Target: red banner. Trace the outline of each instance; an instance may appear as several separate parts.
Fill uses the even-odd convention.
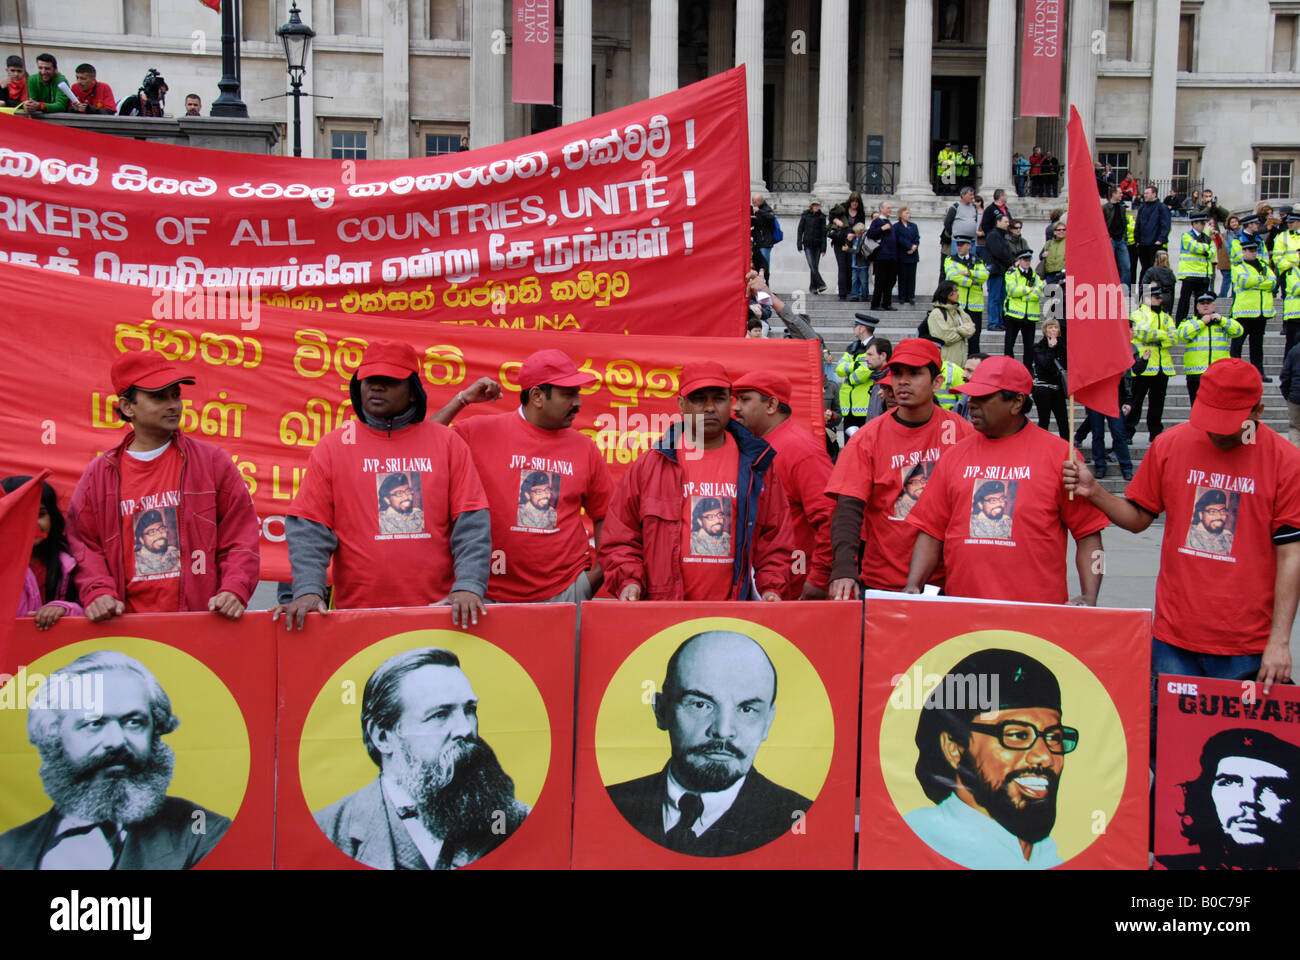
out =
[[[281,718],[277,786],[276,869],[568,868],[570,856],[575,609],[574,605],[493,606],[471,632],[451,626],[449,609],[338,611],[310,619],[304,632],[278,633]],[[452,742],[472,737],[488,748],[456,759],[473,772],[459,770],[446,789],[476,786],[481,793],[459,804],[440,848],[412,841],[395,809],[393,787],[404,790],[422,782],[416,764],[432,769]],[[441,813],[434,796],[412,798],[421,826]],[[365,725],[367,712],[401,711],[401,725],[392,718]],[[395,703],[383,704],[385,686]]]
[[[99,624],[64,615],[50,631],[39,631],[31,618],[18,619],[13,649],[0,663],[0,833],[0,869],[101,869],[269,869],[272,862],[276,717],[276,654],[269,613],[256,613],[234,622],[206,614],[134,615]],[[130,788],[108,789],[99,775],[74,781],[72,770],[105,756],[109,750],[128,751]],[[81,835],[59,844],[61,813],[124,824],[124,836]],[[41,756],[29,739],[29,717],[53,735]],[[105,723],[80,725],[74,736],[68,732],[68,715],[100,717]],[[139,712],[149,717],[148,732],[126,721]],[[146,810],[157,803],[157,812],[133,822],[130,809]],[[48,714],[48,724],[31,716]]]
[[[1063,0],[1025,0],[1023,17],[1024,29],[1021,52],[1022,57],[1020,85],[1020,116],[1060,117],[1061,79],[1064,60],[1063,49]]]
[[[899,597],[869,592],[866,596],[863,668],[860,867],[869,868],[1049,869],[1056,868],[1147,867],[1150,612]]]
[[[616,600],[583,604],[573,867],[688,869],[850,868],[852,862],[857,700],[856,672],[861,646],[857,603],[695,603],[637,603],[634,619]],[[663,820],[664,801],[671,795],[684,816],[688,808],[675,796],[685,788],[708,796],[698,821],[673,833]],[[680,836],[690,825],[695,837]]]
[[[550,105],[554,100],[554,9],[551,0],[513,0],[514,27],[512,33],[512,101],[516,103],[541,104]]]
[[[1265,697],[1258,682],[1160,674],[1158,679],[1157,747],[1154,810],[1154,849],[1156,865],[1165,869],[1296,869],[1300,864],[1300,823],[1292,806],[1300,776],[1300,688],[1278,683]]]
[[[52,468],[52,481],[64,505],[89,460],[119,443],[124,432],[109,379],[110,364],[124,351],[155,350],[197,382],[183,388],[182,430],[221,446],[234,460],[252,492],[261,522],[263,579],[289,579],[282,518],[296,493],[310,452],[323,436],[353,418],[348,386],[370,338],[406,339],[416,347],[431,415],[482,375],[501,380],[507,392],[498,403],[475,405],[460,416],[502,412],[518,404],[514,377],[522,360],[536,350],[557,346],[552,333],[513,331],[509,337],[470,327],[451,329],[386,317],[374,318],[361,329],[356,319],[336,313],[309,313],[264,306],[241,320],[242,303],[204,297],[204,292],[159,291],[46,273],[0,264],[0,300],[21,322],[11,325],[8,344],[13,353],[46,370],[59,369],[58,390],[33,390],[24,379],[9,377],[0,388],[0,476]],[[666,430],[677,409],[678,378],[684,362],[722,358],[733,375],[760,368],[775,370],[792,380],[794,417],[817,437],[823,436],[821,372],[817,341],[746,339],[633,337],[591,334],[565,341],[576,363],[599,379],[583,391],[584,405],[573,426],[593,438],[604,452],[615,479]]]
[[[744,273],[749,262],[744,84],[738,68],[665,95],[506,144],[438,157],[366,161],[302,160],[188,148],[101,135],[24,118],[0,115],[0,234],[0,260],[143,287],[226,287],[271,304],[299,308],[308,326],[324,311],[402,317],[458,326],[691,336],[744,334]]]

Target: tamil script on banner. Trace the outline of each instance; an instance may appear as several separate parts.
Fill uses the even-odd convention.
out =
[[[253,496],[261,524],[262,579],[289,579],[283,519],[299,488],[310,453],[325,435],[353,419],[349,385],[369,341],[380,337],[406,340],[415,346],[431,415],[481,376],[499,379],[506,391],[498,403],[473,405],[461,417],[518,410],[517,370],[530,353],[558,345],[553,333],[444,327],[380,316],[363,321],[336,311],[308,312],[267,306],[241,313],[250,304],[207,296],[211,291],[151,290],[0,264],[0,301],[19,322],[9,325],[7,347],[58,388],[34,390],[26,381],[10,377],[0,388],[0,460],[7,474],[34,473],[47,466],[64,505],[87,464],[97,453],[117,447],[125,433],[109,377],[112,361],[127,351],[156,351],[197,383],[183,387],[182,431],[220,446],[231,456]],[[583,406],[573,426],[597,442],[616,480],[638,456],[660,438],[679,414],[676,397],[682,365],[693,360],[722,360],[734,376],[756,369],[776,370],[792,382],[794,420],[820,438],[824,430],[818,341],[587,335],[559,341],[596,381],[582,390]]]
[[[865,598],[863,667],[860,864],[863,868],[1029,869],[1118,867],[1145,868],[1147,862],[1150,611],[911,598],[868,591]]]
[[[1158,676],[1154,816],[1154,850],[1156,866],[1165,869],[1220,870],[1300,868],[1300,811],[1292,808],[1300,781],[1300,689],[1289,684],[1275,684],[1266,697],[1252,672],[1246,680],[1166,675]]]
[[[1064,63],[1063,44],[1064,0],[1025,0],[1023,16],[1024,30],[1021,46],[1020,116],[1060,117],[1062,68]]]
[[[306,326],[320,313],[334,310],[370,319],[381,314],[458,326],[687,336],[744,334],[744,274],[750,255],[746,202],[748,177],[743,69],[737,68],[671,93],[506,144],[437,157],[383,160],[299,160],[139,142],[7,115],[0,121],[0,260],[143,287],[221,287],[302,312]]]

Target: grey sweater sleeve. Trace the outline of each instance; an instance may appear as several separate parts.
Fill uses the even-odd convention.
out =
[[[323,524],[289,514],[285,520],[286,537],[289,551],[293,582],[292,595],[294,599],[310,593],[324,597],[327,581],[327,571],[330,560],[339,542],[334,531]]]
[[[451,546],[455,575],[452,591],[470,591],[482,597],[485,593],[490,571],[491,545],[490,515],[488,508],[463,512],[455,519],[451,536]]]

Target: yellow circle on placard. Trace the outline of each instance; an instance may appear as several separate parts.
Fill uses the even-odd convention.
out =
[[[597,719],[595,741],[597,762],[603,784],[609,786],[660,772],[671,757],[668,733],[658,729],[653,710],[653,695],[662,689],[667,663],[673,652],[692,635],[712,630],[732,631],[752,638],[765,650],[777,673],[775,716],[766,740],[759,747],[753,768],[773,782],[815,801],[828,775],[834,748],[834,717],[829,697],[815,667],[793,643],[766,626],[741,619],[714,617],[686,621],[672,625],[644,641],[619,665],[604,694]]]
[[[1062,647],[1030,634],[1004,630],[983,630],[957,636],[935,646],[911,664],[893,688],[880,726],[879,753],[881,769],[890,797],[901,816],[935,805],[925,794],[914,772],[919,753],[915,740],[923,697],[913,690],[917,676],[945,675],[968,655],[985,649],[1010,649],[1035,658],[1055,675],[1061,690],[1063,724],[1079,729],[1078,748],[1065,756],[1057,793],[1057,817],[1051,835],[1064,862],[1079,854],[1098,838],[1117,810],[1127,777],[1128,762],[1125,730],[1118,711],[1106,689],[1089,668]]]
[[[28,738],[26,702],[40,689],[33,681],[65,667],[81,656],[96,651],[117,651],[137,660],[152,673],[171,701],[172,711],[180,720],[179,728],[163,737],[175,754],[174,775],[166,795],[194,803],[233,820],[240,810],[248,782],[250,767],[250,741],[241,710],[223,681],[203,663],[176,647],[139,637],[102,637],[63,646],[35,660],[0,689],[0,784],[0,834],[46,813],[52,807],[39,778],[40,757]]]
[[[478,734],[494,751],[502,768],[515,782],[515,798],[533,807],[541,794],[550,764],[551,742],[549,717],[543,697],[525,669],[500,647],[473,635],[451,630],[427,629],[406,632],[382,639],[357,653],[339,668],[321,688],[307,716],[299,751],[299,772],[303,795],[313,814],[372,783],[380,772],[368,754],[362,737],[361,714],[363,689],[372,674],[388,659],[408,650],[426,647],[444,648],[455,654],[478,699]]]

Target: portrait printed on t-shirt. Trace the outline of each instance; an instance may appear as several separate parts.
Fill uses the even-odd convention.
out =
[[[544,530],[554,530],[557,526],[557,507],[562,479],[561,475],[537,470],[521,469],[517,514],[517,524],[522,527]]]
[[[690,555],[697,557],[732,557],[732,497],[691,496],[691,507]]]
[[[422,500],[421,473],[411,472],[376,473],[378,523],[381,534],[416,534],[425,532],[425,522]]]
[[[935,468],[936,464],[931,462],[924,462],[900,468],[901,484],[901,492],[894,502],[892,513],[893,519],[902,520],[908,516],[918,500]]]
[[[134,548],[134,580],[160,579],[179,576],[180,570],[179,539],[175,506],[146,509],[133,517]]]
[[[1240,493],[1229,493],[1217,488],[1197,485],[1192,515],[1185,541],[1185,547],[1191,550],[1223,557],[1230,558],[1233,550],[1234,536],[1240,502]]]
[[[970,537],[976,539],[999,539],[1008,540],[1012,538],[1014,506],[1018,481],[975,480],[972,486],[971,514],[969,528]]]

